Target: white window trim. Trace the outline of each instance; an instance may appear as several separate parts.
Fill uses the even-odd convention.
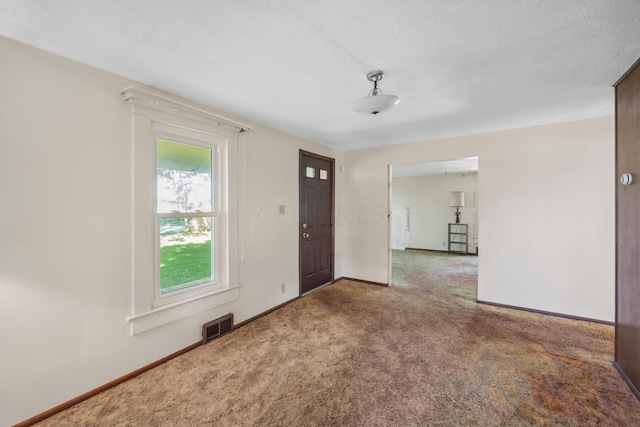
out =
[[[199,108],[135,87],[129,87],[122,91],[122,96],[131,106],[132,125],[133,185],[132,197],[133,217],[132,300],[131,315],[125,318],[131,325],[131,334],[135,335],[206,310],[231,302],[239,298],[239,247],[238,230],[241,222],[238,190],[242,171],[237,167],[229,168],[229,164],[243,166],[238,160],[238,134],[250,127]],[[217,173],[221,174],[223,190],[215,196],[220,198],[220,227],[218,246],[223,255],[218,258],[220,273],[217,283],[207,286],[198,286],[160,300],[156,296],[156,205],[156,138],[159,133],[198,138],[198,135],[215,139],[220,150],[216,155],[219,167]]]

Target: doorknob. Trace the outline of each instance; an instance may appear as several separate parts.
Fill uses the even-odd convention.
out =
[[[633,179],[632,175],[628,173],[625,173],[621,175],[620,180],[621,184],[626,186],[631,184]]]
[[[303,238],[307,238],[311,236],[307,233],[303,233],[302,236]]]

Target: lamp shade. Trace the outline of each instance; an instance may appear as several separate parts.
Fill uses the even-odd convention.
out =
[[[362,114],[375,114],[388,110],[401,101],[398,96],[392,95],[385,95],[381,94],[379,95],[371,95],[358,99],[351,104],[351,109]]]
[[[464,193],[463,191],[454,191],[450,193],[449,204],[450,207],[463,207],[465,206],[465,202]]]

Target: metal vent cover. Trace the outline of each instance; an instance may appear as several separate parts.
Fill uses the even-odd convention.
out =
[[[202,344],[205,344],[227,333],[232,331],[234,326],[233,317],[233,312],[224,316],[206,323],[202,327]]]

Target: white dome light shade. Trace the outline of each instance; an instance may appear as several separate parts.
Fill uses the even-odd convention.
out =
[[[396,95],[384,95],[381,90],[377,87],[378,82],[384,78],[384,72],[380,70],[374,70],[367,73],[367,79],[374,83],[374,88],[370,91],[368,96],[354,101],[351,105],[351,109],[362,114],[371,114],[375,115],[391,108],[401,101]]]
[[[372,114],[374,115],[387,110],[391,108],[400,102],[400,98],[394,95],[371,95],[358,99],[351,104],[351,109],[362,114]]]

